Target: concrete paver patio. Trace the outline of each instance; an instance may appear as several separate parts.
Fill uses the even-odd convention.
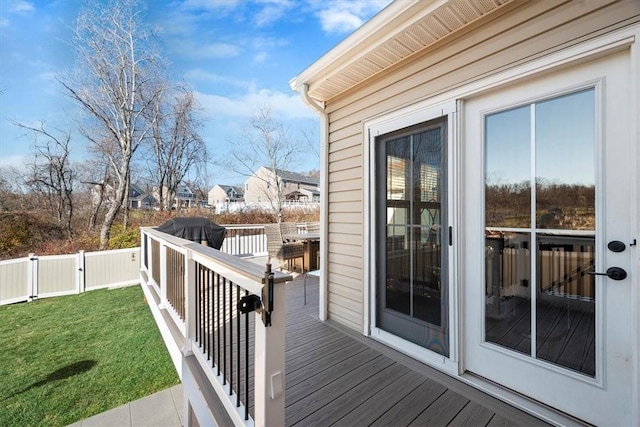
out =
[[[180,427],[183,425],[182,419],[183,415],[183,392],[182,385],[178,385],[151,395],[123,405],[72,424],[68,427],[141,427],[145,426]]]

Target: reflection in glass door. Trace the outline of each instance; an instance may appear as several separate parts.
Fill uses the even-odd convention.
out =
[[[382,136],[376,139],[377,151],[376,157],[377,185],[376,208],[380,215],[377,234],[385,239],[376,249],[377,265],[377,326],[388,332],[445,356],[449,353],[446,250],[442,250],[442,245],[447,243],[445,236],[447,220],[446,168],[447,162],[447,117],[442,117],[420,125]]]
[[[595,260],[595,198],[596,194],[595,151],[595,89],[589,89],[485,116],[485,341],[531,357],[549,362],[591,377],[595,376],[595,326],[596,300],[594,272]]]

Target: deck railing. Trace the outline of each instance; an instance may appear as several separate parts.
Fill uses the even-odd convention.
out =
[[[234,255],[267,255],[267,244],[266,237],[263,225],[223,225],[226,229],[226,235],[220,250],[223,252]]]
[[[188,405],[186,419],[192,414],[201,426],[221,422],[213,418],[198,378],[206,378],[235,425],[284,425],[284,334],[285,311],[283,282],[292,279],[286,274],[269,272],[267,268],[223,252],[162,233],[150,228],[143,228],[141,252],[146,255],[141,268],[141,280],[150,305],[176,366],[181,374]],[[260,307],[267,307],[265,300],[269,294],[275,308],[268,316],[264,313],[239,312],[240,305],[245,308],[257,300]],[[170,330],[179,331],[177,338]],[[260,235],[256,232],[244,236]]]

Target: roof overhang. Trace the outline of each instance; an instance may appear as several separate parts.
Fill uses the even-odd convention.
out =
[[[293,90],[300,92],[303,86],[307,85],[309,97],[319,102],[324,102],[392,68],[414,56],[464,30],[475,26],[504,10],[528,0],[396,0],[304,71],[290,81],[290,85]]]

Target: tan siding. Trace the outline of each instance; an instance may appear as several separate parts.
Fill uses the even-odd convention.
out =
[[[362,247],[362,242],[354,239],[353,235],[347,234],[332,233],[329,237],[329,242],[332,243],[342,243],[342,244],[360,248]]]
[[[329,149],[330,154],[336,153],[343,150],[356,146],[361,146],[361,139],[360,135],[362,134],[361,128],[359,133],[353,135],[347,138],[337,140],[333,139],[333,135],[330,136],[331,143]]]
[[[331,249],[329,253],[329,258],[333,255],[339,256],[344,255],[356,257],[362,257],[362,246],[345,245],[338,243],[331,243]]]
[[[363,216],[361,213],[329,213],[328,217],[330,224],[335,222],[355,224],[362,224]]]
[[[333,223],[329,225],[329,233],[335,233],[346,234],[357,235],[362,236],[362,229],[358,228],[359,227],[354,227],[350,224],[338,223]],[[350,193],[343,193],[336,193],[339,194],[351,194]]]
[[[330,182],[341,181],[355,179],[362,179],[362,167],[357,167],[355,166],[351,169],[337,171],[330,174],[329,179]]]
[[[356,278],[352,278],[347,276],[341,276],[340,281],[340,285],[341,283],[340,289],[345,289],[351,291],[356,291],[361,293],[363,290],[363,282],[361,277]],[[331,292],[336,292],[340,293],[337,288],[333,288]]]
[[[332,168],[330,171],[332,172],[336,170],[345,169],[352,167],[353,163],[356,162],[359,164],[362,162],[362,146],[360,145],[358,146],[354,146],[331,154],[329,160]]]
[[[362,202],[357,201],[353,202],[337,202],[331,203],[329,209],[329,213],[348,212],[362,212]]]
[[[360,180],[350,180],[352,181],[347,181],[335,182],[329,183],[329,193],[345,191],[349,191],[356,190],[362,191],[362,186]]]
[[[355,330],[361,330],[362,320],[363,316],[361,310],[359,310],[363,305],[352,300],[347,300],[334,294],[329,293],[329,317],[334,320],[346,326]]]
[[[41,296],[52,293],[73,292],[77,291],[76,280],[76,275],[77,255],[71,255],[68,256],[39,257],[38,264],[38,295]]]
[[[331,166],[328,172],[333,175],[337,172],[342,171],[349,171],[362,164],[362,156],[360,155],[356,157],[344,158],[337,160],[330,163]]]
[[[464,35],[456,36],[435,48],[430,48],[406,62],[327,103],[329,115],[329,222],[329,240],[328,244],[331,280],[329,286],[329,317],[357,330],[362,330],[362,301],[353,307],[335,295],[345,295],[346,281],[356,279],[363,280],[363,269],[331,264],[331,260],[343,255],[362,256],[363,216],[362,189],[363,181],[363,121],[446,92],[454,88],[575,44],[608,31],[640,20],[640,0],[592,0],[586,1],[546,0],[527,2],[504,15]],[[345,204],[351,195],[353,204]]]
[[[354,267],[343,265],[336,265],[331,266],[330,271],[331,273],[345,277],[348,277],[354,279],[361,279],[363,274],[362,268]]]
[[[17,261],[0,262],[0,303],[11,300],[20,299],[27,300],[29,291],[27,288],[28,278],[28,269],[31,262],[28,258],[24,258]]]
[[[342,286],[334,288],[333,292],[331,293],[341,300],[348,301],[362,304],[362,289],[353,288],[349,288]]]
[[[340,141],[345,141],[342,146],[336,145],[331,149],[335,150],[339,150],[345,148],[350,143],[355,142],[355,145],[359,145],[358,137],[362,134],[363,128],[361,123],[354,123],[349,126],[343,128],[337,129],[333,132],[330,128],[331,140],[335,142]]]

